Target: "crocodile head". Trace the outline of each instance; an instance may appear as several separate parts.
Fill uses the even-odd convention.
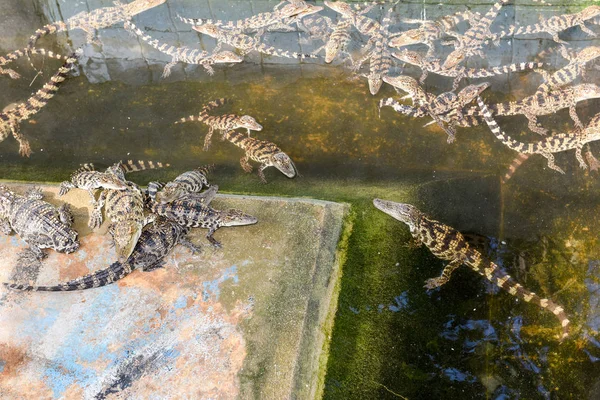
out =
[[[391,39],[388,44],[391,47],[395,47],[395,48],[421,43],[425,40],[425,36],[422,28],[415,28],[417,29],[412,29],[404,32],[400,35],[396,37]]]
[[[310,6],[303,1],[301,2],[291,2],[285,5],[278,10],[279,15],[283,18],[293,17],[301,13]]]
[[[222,51],[212,56],[212,59],[214,63],[239,63],[243,61],[243,57],[236,54],[231,51]]]
[[[166,2],[166,0],[136,0],[126,5],[126,6],[133,15],[138,14],[145,11],[162,4]]]
[[[457,66],[457,65],[465,59],[465,53],[462,49],[458,49],[450,53],[447,58],[442,67],[442,68],[446,70],[450,70]]]
[[[385,213],[398,220],[407,224],[412,232],[416,231],[417,228],[423,214],[415,207],[409,204],[401,203],[378,199],[377,198],[373,200],[374,206]]]
[[[422,56],[418,53],[413,51],[403,50],[401,51],[396,51],[392,52],[392,56],[404,62],[408,63],[412,65],[422,65],[423,63],[423,56]]]
[[[105,170],[106,175],[111,175],[122,182],[126,182],[125,176],[125,172],[122,166],[122,162],[118,162],[113,165],[109,167]]]
[[[382,78],[384,82],[388,83],[396,88],[406,92],[413,96],[418,92],[422,91],[419,84],[416,79],[409,76],[400,75],[400,76],[393,77],[389,76],[385,76]]]
[[[600,98],[600,86],[593,84],[582,84],[572,87],[575,94],[575,98],[577,102],[589,99],[596,98]]]
[[[458,96],[462,99],[463,104],[467,104],[473,100],[478,96],[486,89],[489,87],[489,83],[486,82],[484,83],[474,85],[470,85],[464,88],[460,91]]]
[[[202,25],[196,26],[192,26],[192,30],[193,29],[198,32],[202,33],[215,38],[219,36],[220,32],[219,28],[216,25],[212,24],[204,24]]]
[[[372,95],[376,95],[380,89],[383,83],[382,77],[381,74],[375,73],[370,73],[367,77],[370,92]]]
[[[155,201],[159,203],[168,203],[174,201],[182,196],[188,192],[184,189],[175,182],[169,182],[160,192],[156,193]]]
[[[120,260],[124,260],[131,255],[135,247],[142,232],[142,224],[138,222],[130,220],[127,220],[112,224],[110,230],[115,244],[116,250]]]
[[[246,214],[240,210],[234,209],[228,209],[220,213],[220,226],[224,227],[235,226],[241,226],[255,224],[259,221],[256,217]]]
[[[586,8],[579,13],[580,18],[584,20],[587,20],[595,17],[599,15],[600,15],[600,6],[594,5],[593,5]]]
[[[115,175],[111,173],[104,173],[99,176],[97,180],[100,187],[107,189],[120,190],[124,190],[128,188],[127,184],[120,177]]]
[[[289,178],[293,178],[297,175],[297,170],[295,164],[289,156],[283,152],[279,152],[272,156],[271,161],[272,161],[272,165]]]
[[[254,118],[248,115],[244,115],[239,118],[239,122],[238,123],[237,128],[244,128],[255,131],[261,131],[263,128]]]
[[[341,14],[346,17],[352,17],[354,14],[354,10],[353,12],[351,5],[344,2],[340,1],[331,2],[333,1],[325,1],[324,4],[331,9]]]

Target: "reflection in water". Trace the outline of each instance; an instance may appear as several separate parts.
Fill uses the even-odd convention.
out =
[[[589,294],[587,311],[586,326],[583,332],[583,336],[587,341],[587,348],[583,350],[589,357],[592,362],[596,362],[600,361],[600,340],[598,340],[598,334],[600,331],[600,260],[593,260],[589,262],[585,280],[584,282]]]

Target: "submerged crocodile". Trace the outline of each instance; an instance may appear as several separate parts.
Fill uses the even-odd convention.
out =
[[[223,51],[212,54],[205,51],[201,51],[197,49],[191,49],[187,47],[177,47],[163,43],[146,34],[130,21],[126,21],[124,25],[125,29],[131,31],[144,41],[154,48],[173,58],[164,68],[162,76],[164,78],[169,77],[173,66],[180,62],[191,64],[202,65],[209,75],[214,75],[214,70],[211,66],[215,64],[232,63],[239,63],[243,61],[242,57],[230,51]]]
[[[443,38],[450,30],[463,22],[473,20],[481,17],[479,13],[474,13],[470,11],[461,11],[454,14],[442,17],[435,21],[420,20],[412,19],[403,19],[402,22],[407,23],[420,23],[421,27],[403,32],[390,40],[388,44],[391,47],[397,48],[415,44],[425,44],[428,48],[427,57],[432,56],[435,49],[434,44],[435,41]]]
[[[506,116],[522,114],[526,116],[529,122],[528,126],[532,131],[544,135],[548,131],[537,124],[537,116],[552,114],[564,108],[569,108],[570,115],[577,127],[582,129],[583,125],[579,119],[576,112],[576,106],[578,102],[600,97],[600,87],[594,84],[582,84],[549,92],[537,93],[522,100],[497,104],[488,107],[489,111],[494,115]],[[465,112],[470,115],[480,115],[480,110],[477,106]]]
[[[44,259],[45,255],[42,249],[52,249],[59,252],[71,253],[79,249],[78,235],[76,231],[71,228],[73,220],[68,205],[64,204],[58,208],[42,200],[43,195],[40,189],[32,189],[24,196],[15,193],[5,186],[0,184],[0,232],[8,235],[13,231],[31,247],[24,253],[26,258],[32,257],[38,260]]]
[[[80,52],[76,52],[68,57],[64,64],[58,70],[44,86],[25,102],[16,104],[13,108],[0,112],[0,141],[4,140],[11,134],[19,143],[19,155],[29,157],[32,151],[29,142],[21,133],[19,127],[20,123],[28,119],[40,111],[57,92],[60,86],[66,79],[68,74],[77,61],[77,55]]]
[[[246,136],[241,133],[232,130],[225,134],[224,138],[239,147],[245,151],[245,156],[241,158],[240,163],[245,172],[250,173],[253,169],[249,162],[250,158],[251,159],[262,164],[258,167],[258,175],[263,183],[267,182],[263,171],[268,167],[273,166],[289,178],[294,178],[297,174],[297,169],[291,158],[272,142],[260,140]]]
[[[150,202],[149,207],[152,212],[167,219],[175,222],[179,225],[190,228],[200,228],[209,229],[206,238],[214,247],[221,247],[221,244],[213,236],[217,229],[222,227],[243,226],[257,223],[257,218],[235,209],[223,210],[216,210],[208,206],[208,205],[216,193],[215,189],[207,191],[207,201],[199,201],[194,198],[188,198],[178,199],[171,202],[162,204],[157,202]]]
[[[458,94],[451,92],[446,92],[434,97],[426,93],[425,98],[418,101],[423,105],[417,107],[413,107],[401,104],[392,98],[381,99],[379,107],[390,106],[396,111],[412,117],[418,117],[431,116],[448,135],[448,144],[454,141],[456,132],[454,128],[455,123],[446,124],[450,119],[443,116],[450,113],[455,114],[458,121],[465,119],[462,110],[464,106],[472,101],[484,91],[489,86],[488,82],[476,85],[470,85],[461,90]],[[411,96],[417,96],[417,94],[408,94]]]
[[[462,265],[466,265],[491,282],[519,299],[535,304],[549,311],[557,317],[562,328],[561,341],[569,335],[569,319],[561,306],[549,299],[542,298],[522,286],[496,264],[486,258],[477,250],[471,247],[460,232],[451,227],[429,217],[411,205],[378,199],[373,201],[375,207],[401,222],[407,224],[416,245],[424,244],[436,257],[449,262],[439,277],[426,280],[425,288],[432,289],[439,287],[448,282],[453,272]]]
[[[242,56],[252,51],[256,51],[271,56],[293,58],[299,59],[306,58],[315,58],[315,55],[286,51],[261,43],[259,38],[247,35],[240,32],[226,30],[212,24],[206,24],[198,26],[191,27],[196,31],[214,38],[218,41],[213,53],[218,52],[223,44],[227,44],[241,51]]]
[[[402,51],[391,52],[393,56],[401,61],[420,67],[423,71],[420,80],[422,84],[430,72],[439,75],[451,77],[455,78],[453,82],[453,90],[457,89],[460,81],[464,78],[484,78],[516,72],[544,68],[548,64],[541,62],[529,62],[515,63],[508,65],[483,69],[468,68],[458,65],[450,69],[444,69],[440,59],[424,57],[418,53],[413,51],[404,50]]]
[[[545,82],[536,89],[536,94],[541,93],[548,92],[572,82],[576,79],[584,74],[586,64],[600,57],[600,47],[596,46],[591,46],[582,50],[575,56],[571,58],[569,64],[551,75],[541,70],[537,70],[544,75]]]
[[[189,194],[198,193],[205,187],[210,187],[207,178],[208,173],[214,169],[214,164],[199,167],[193,170],[182,173],[173,180],[165,184],[158,182],[150,182],[148,185],[148,196],[154,201],[161,203],[168,203]]]
[[[30,284],[26,285],[17,283],[5,283],[6,286],[12,289],[27,291],[70,291],[90,289],[105,286],[124,278],[136,269],[146,271],[151,271],[164,266],[164,259],[178,243],[190,248],[194,253],[200,249],[186,239],[186,235],[190,229],[168,220],[160,219],[144,229],[133,251],[124,262],[115,262],[107,268],[99,270],[79,278],[53,286],[35,286]]]
[[[210,128],[205,138],[203,150],[207,151],[210,147],[212,135],[215,129],[219,130],[224,135],[227,131],[242,128],[247,129],[248,136],[250,136],[250,130],[261,131],[262,127],[254,118],[248,115],[241,116],[233,114],[225,114],[218,116],[213,116],[209,115],[209,112],[228,103],[229,100],[225,98],[222,98],[212,101],[205,105],[198,116],[190,116],[186,118],[182,118],[174,123],[177,124],[192,121],[198,121],[204,123]]]
[[[574,131],[566,133],[555,134],[537,142],[531,143],[525,143],[516,141],[502,131],[494,119],[490,111],[484,103],[482,99],[478,97],[477,101],[486,122],[493,134],[506,146],[522,154],[540,154],[548,160],[548,167],[564,174],[563,170],[555,164],[554,153],[575,149],[575,154],[581,168],[586,169],[587,165],[582,156],[582,149],[586,144],[600,139],[600,113],[595,115],[584,129],[578,129]]]
[[[35,47],[37,40],[46,35],[57,32],[70,31],[76,29],[80,29],[86,32],[86,39],[88,43],[95,42],[95,30],[109,27],[115,24],[127,21],[136,15],[166,2],[166,0],[135,0],[130,3],[124,4],[119,1],[115,1],[113,7],[103,7],[87,12],[83,11],[69,18],[66,22],[60,21],[47,25],[39,29],[30,37],[27,49],[27,53]]]
[[[471,28],[466,31],[463,35],[458,34],[454,32],[446,32],[449,34],[456,37],[457,41],[454,51],[449,54],[442,67],[447,70],[452,69],[468,57],[473,55],[477,55],[485,59],[485,56],[482,50],[482,46],[486,39],[491,36],[490,27],[503,5],[511,0],[498,0],[484,16],[476,20],[472,20]]]
[[[497,43],[502,38],[511,36],[544,33],[550,34],[555,42],[562,44],[568,44],[559,38],[559,33],[572,27],[580,26],[582,30],[590,36],[595,38],[596,34],[585,25],[585,22],[594,19],[600,15],[600,6],[592,5],[577,13],[554,16],[546,19],[540,16],[540,21],[535,24],[523,26],[511,26],[508,30],[497,33],[490,36],[489,40]]]

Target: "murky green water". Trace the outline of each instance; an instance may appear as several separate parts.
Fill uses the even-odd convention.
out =
[[[93,84],[84,75],[69,80],[44,110],[22,126],[22,132],[30,139],[34,153],[30,159],[19,158],[15,141],[10,137],[0,144],[0,176],[5,179],[62,181],[82,162],[109,163],[122,159],[144,159],[171,163],[172,169],[132,174],[131,179],[143,185],[152,179],[167,179],[199,164],[216,163],[215,181],[224,192],[305,196],[351,203],[351,226],[325,384],[324,398],[495,399],[600,398],[600,319],[597,309],[600,299],[600,249],[598,243],[600,200],[600,173],[580,170],[572,151],[557,155],[557,164],[567,171],[564,176],[547,169],[544,158],[532,155],[506,186],[499,179],[516,154],[502,145],[483,127],[459,130],[456,143],[447,145],[445,135],[437,126],[421,127],[429,120],[410,120],[385,107],[379,116],[377,105],[380,98],[396,95],[388,85],[376,96],[369,95],[365,79],[356,79],[340,66],[253,64],[219,67],[214,78],[208,78],[200,71],[182,71],[170,80],[158,80],[163,63],[121,63],[114,55],[105,60],[115,79]],[[526,287],[563,304],[573,322],[572,336],[560,345],[555,338],[560,330],[553,316],[496,289],[467,268],[457,271],[449,283],[429,293],[421,287],[426,279],[439,275],[444,265],[425,249],[408,248],[408,228],[371,207],[373,197],[413,202],[438,220],[481,238],[487,255]],[[253,115],[265,128],[253,135],[276,143],[295,160],[302,176],[290,181],[273,169],[267,170],[268,185],[262,185],[255,174],[246,175],[239,166],[240,150],[214,137],[211,152],[201,151],[207,127],[196,123],[172,125],[179,118],[198,113],[204,103],[220,97],[230,97],[235,103],[224,111]],[[490,102],[518,98],[533,91],[540,76],[526,73],[493,79],[485,96]],[[22,81],[1,80],[0,99],[4,105],[26,98],[60,63],[46,60],[43,75],[29,88],[33,75],[21,61]],[[536,141],[536,135],[527,131],[525,117],[498,118],[504,129]],[[545,126],[560,130],[571,126],[566,109],[554,116],[539,118]],[[600,101],[594,100],[579,104],[578,113],[584,124],[597,112]],[[23,46],[30,31],[24,27],[0,44],[6,52],[14,42]],[[437,94],[449,89],[449,81],[431,78],[426,89]],[[121,30],[102,39],[112,43],[131,39]],[[139,16],[149,26],[159,14]],[[33,26],[40,23],[37,16],[25,17]],[[254,11],[263,11],[261,3],[251,3]],[[184,2],[184,9],[193,10],[191,2]],[[592,145],[597,157],[600,147]]]

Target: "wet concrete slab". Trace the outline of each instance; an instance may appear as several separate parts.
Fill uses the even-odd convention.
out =
[[[58,398],[212,398],[312,398],[320,391],[328,338],[337,299],[338,266],[336,251],[347,206],[318,200],[220,195],[212,202],[215,209],[238,208],[257,217],[260,222],[253,226],[220,229],[214,236],[224,244],[222,249],[211,248],[204,237],[207,231],[195,229],[190,236],[191,241],[203,246],[202,254],[193,255],[180,245],[167,258],[165,267],[152,272],[137,271],[115,284],[85,291],[64,293],[26,293],[0,288],[0,397],[4,399],[19,398],[53,399]],[[17,236],[0,236],[0,281],[34,281],[38,284],[55,284],[107,266],[117,259],[104,225],[94,233],[86,226],[89,209],[88,193],[75,189],[58,199],[56,186],[44,185],[46,200],[54,204],[71,203],[75,216],[75,227],[80,232],[81,248],[70,256],[50,251],[40,271],[24,271],[16,266],[18,252],[27,246]],[[9,184],[16,192],[23,193],[29,185]]]

